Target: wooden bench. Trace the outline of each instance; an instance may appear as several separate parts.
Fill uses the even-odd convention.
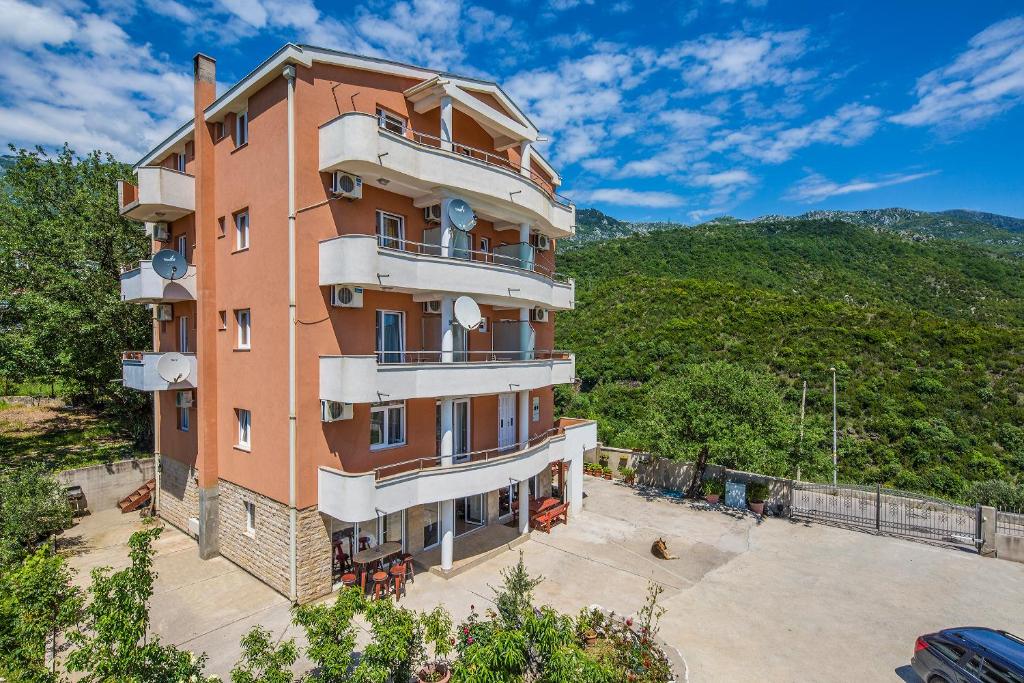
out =
[[[561,519],[564,523],[568,524],[568,504],[564,503],[551,507],[537,514],[531,520],[531,524],[533,528],[541,530],[546,533],[550,533],[551,526],[556,523]]]

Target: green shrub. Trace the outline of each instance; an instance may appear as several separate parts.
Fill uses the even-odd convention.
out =
[[[764,502],[769,498],[770,492],[769,488],[766,484],[758,482],[753,482],[747,486],[747,497],[750,502]]]
[[[703,486],[703,491],[705,495],[722,495],[725,489],[724,482],[718,478],[704,479]]]

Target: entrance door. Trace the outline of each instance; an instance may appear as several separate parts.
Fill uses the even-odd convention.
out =
[[[498,441],[499,449],[504,450],[512,448],[516,445],[516,395],[512,393],[499,394],[499,426]]]

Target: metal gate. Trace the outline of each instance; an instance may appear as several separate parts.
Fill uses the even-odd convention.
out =
[[[839,485],[794,482],[791,513],[794,517],[875,530],[881,532],[979,548],[981,544],[981,506],[966,506],[914,493],[876,486]]]

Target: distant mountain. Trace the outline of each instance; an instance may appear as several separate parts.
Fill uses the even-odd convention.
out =
[[[0,155],[0,177],[10,168],[16,163],[16,157],[8,155]]]
[[[797,221],[837,221],[872,229],[894,232],[913,241],[927,241],[931,239],[958,240],[1018,255],[1024,255],[1024,219],[977,211],[959,209],[936,212],[929,212],[900,208],[888,208],[856,211],[821,210],[809,212],[793,217],[769,214],[748,221],[726,216],[716,219],[703,225],[766,224]],[[567,250],[593,242],[636,234],[648,234],[687,226],[680,223],[629,223],[612,218],[595,209],[582,209],[577,212],[577,238],[563,246]]]

